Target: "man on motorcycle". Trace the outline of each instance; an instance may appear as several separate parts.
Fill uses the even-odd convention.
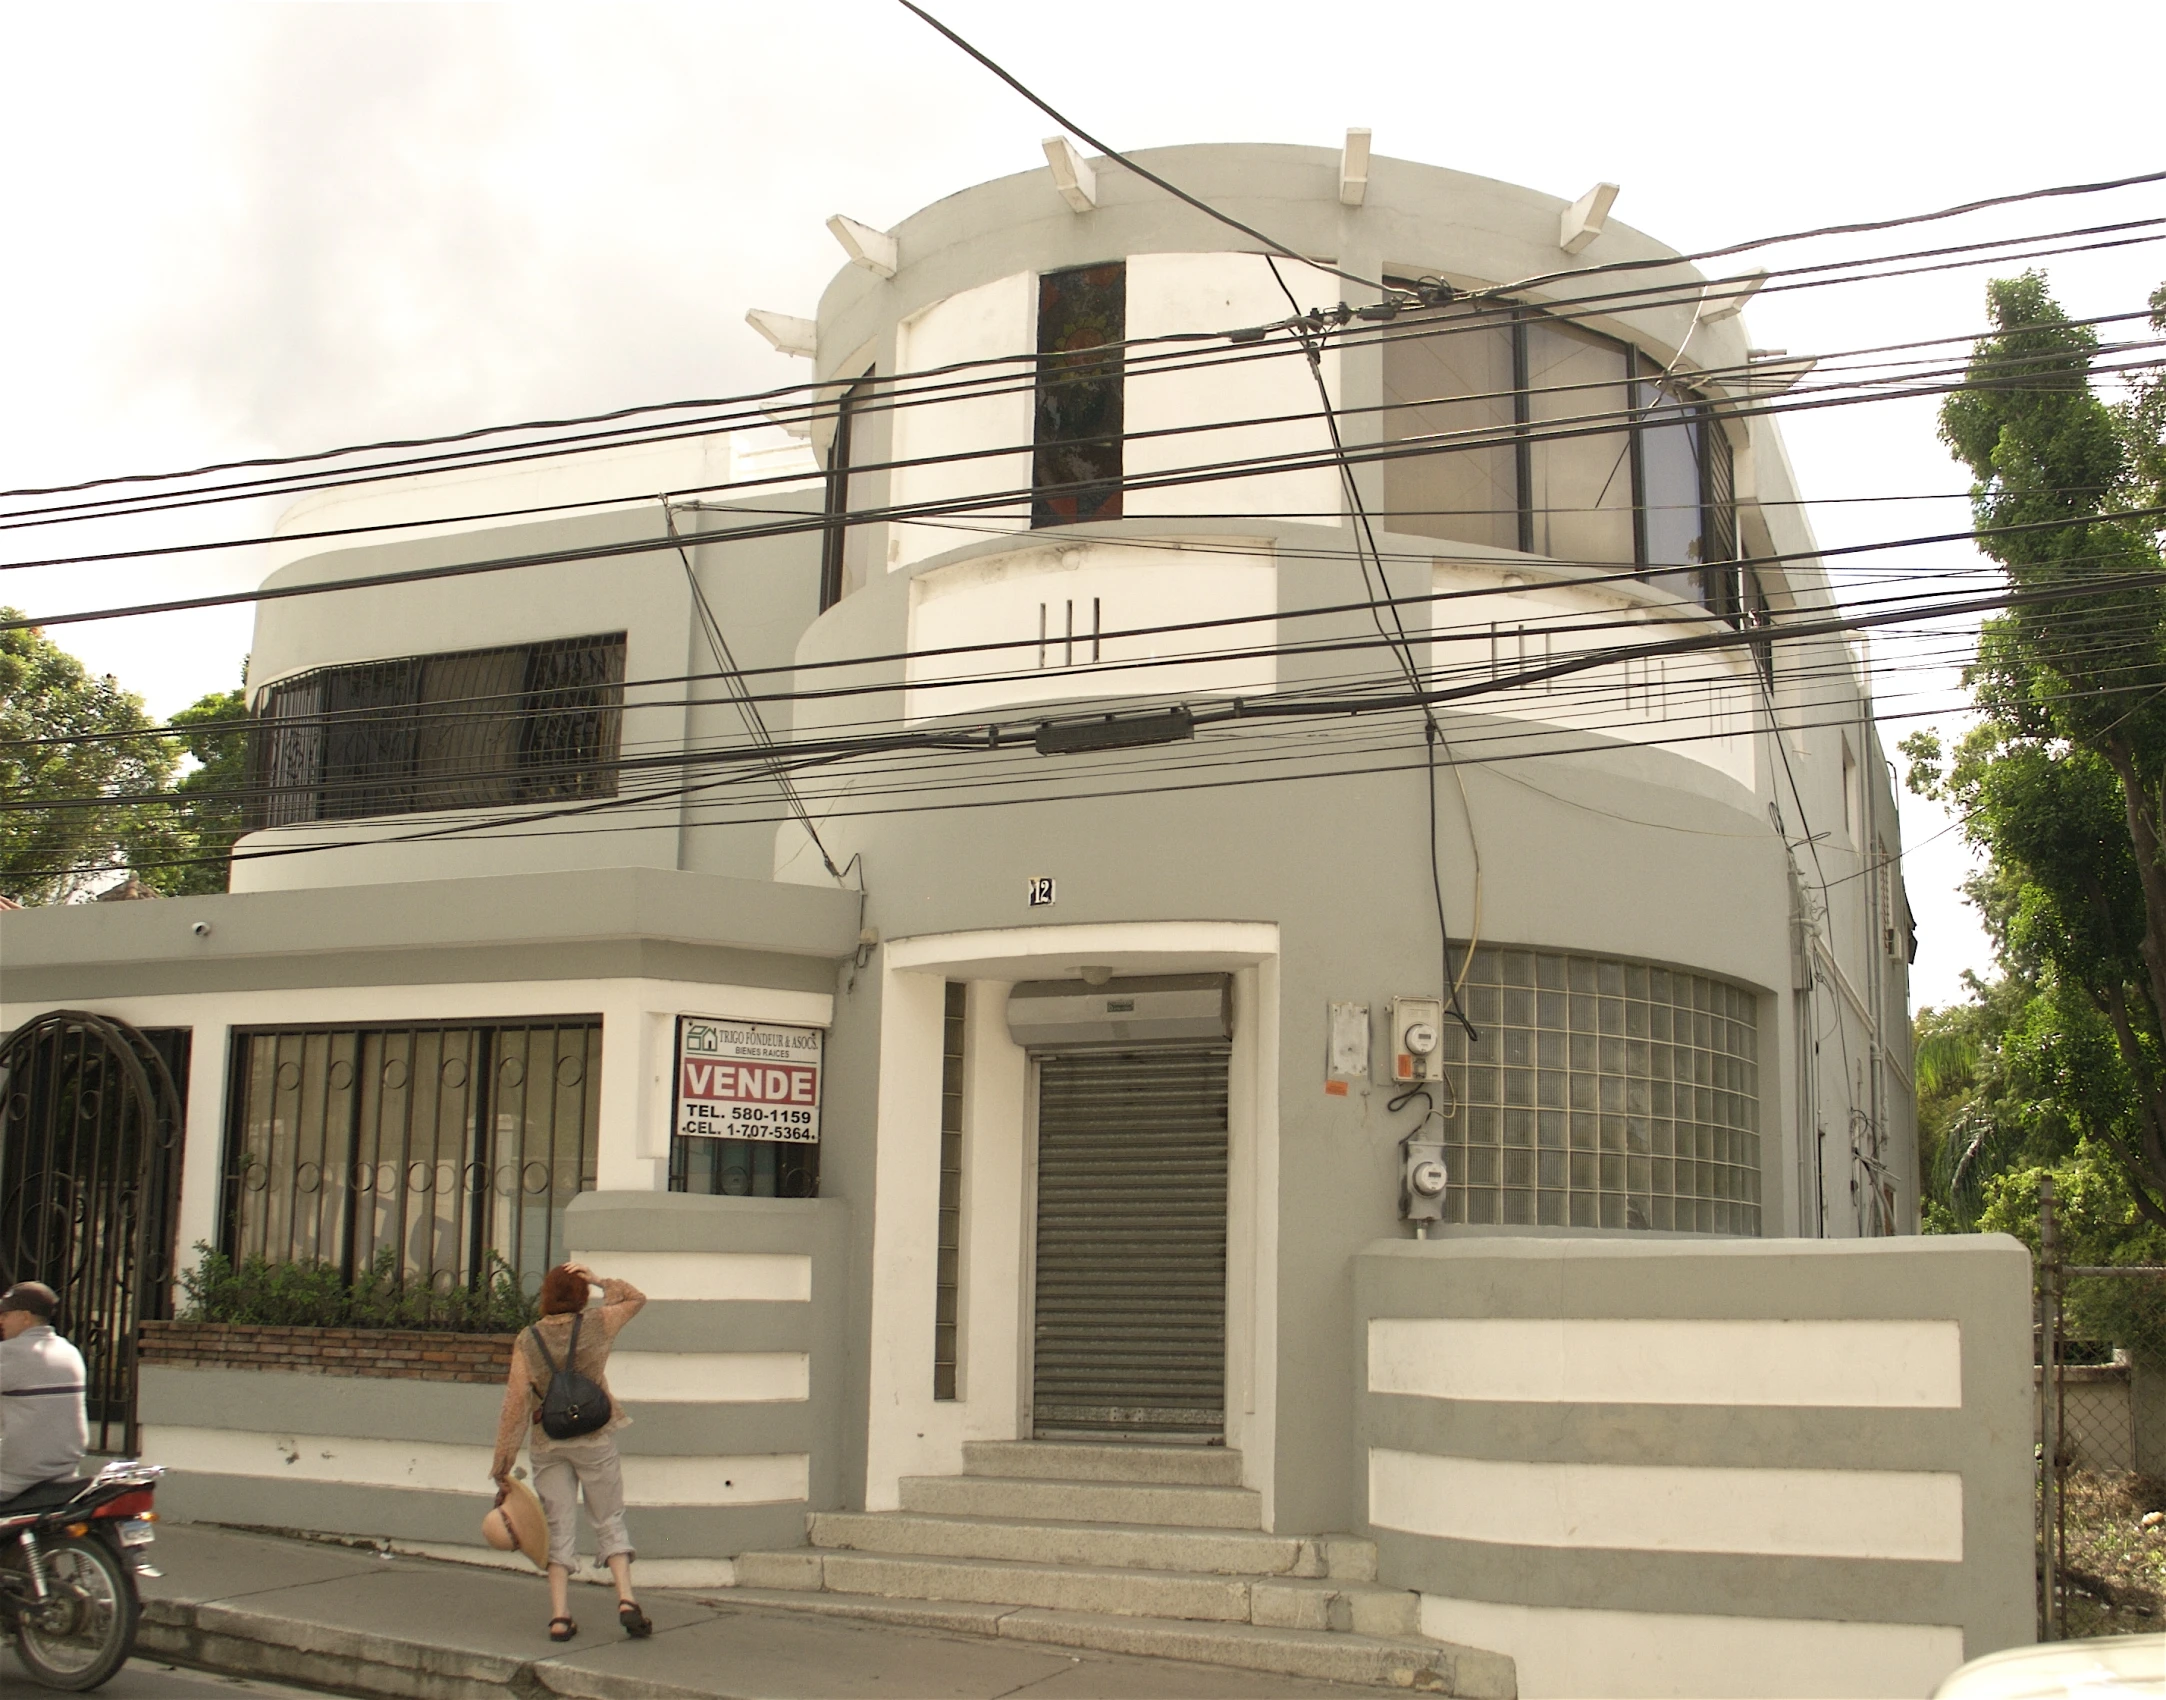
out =
[[[88,1441],[85,1399],[86,1373],[81,1353],[51,1327],[59,1301],[52,1288],[33,1280],[13,1284],[0,1299],[0,1514],[6,1514],[18,1499],[31,1500],[34,1490],[54,1481],[73,1481]]]

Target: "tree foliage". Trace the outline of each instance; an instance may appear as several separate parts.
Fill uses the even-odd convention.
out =
[[[77,659],[33,627],[0,632],[0,800],[0,893],[26,905],[58,902],[105,883],[135,860],[146,835],[135,811],[100,799],[164,790],[177,763],[177,752],[159,739],[109,735],[139,733],[151,726],[140,699],[110,677],[92,677]],[[0,617],[17,618],[15,611],[0,608]],[[59,808],[20,806],[64,802]]]
[[[170,719],[175,736],[159,737],[139,698],[110,677],[98,678],[39,630],[0,632],[0,893],[27,906],[69,901],[132,872],[150,889],[169,895],[223,891],[227,884],[227,856],[243,825],[239,798],[246,776],[245,696],[241,690],[208,694]]]
[[[2154,380],[2110,406],[2091,385],[2096,333],[2068,320],[2037,273],[1990,284],[1987,305],[1996,331],[1975,348],[1965,385],[1942,406],[1941,436],[1971,471],[1979,547],[2001,566],[2013,590],[2046,593],[1987,622],[1967,676],[1981,720],[1951,751],[1929,732],[1905,740],[1912,789],[1948,801],[1988,864],[1969,889],[1999,950],[2003,977],[1959,1008],[1921,1016],[1921,1128],[1931,1152],[1934,1226],[2005,1226],[2034,1205],[2037,1174],[2065,1171],[2063,1196],[2082,1200],[2089,1230],[2128,1246],[2166,1232],[2166,609],[2157,507],[2166,468],[2166,383]],[[2166,288],[2152,297],[2154,324],[2166,329]]]

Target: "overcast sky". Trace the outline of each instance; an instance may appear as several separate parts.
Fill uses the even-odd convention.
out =
[[[823,5],[9,7],[0,73],[0,194],[11,232],[0,280],[0,484],[12,487],[783,383],[803,374],[744,327],[747,306],[809,313],[840,258],[821,221],[838,210],[880,228],[967,184],[1039,164],[1048,122],[889,0],[827,0]],[[2166,166],[2154,92],[2163,11],[2156,4],[2036,6],[1893,4],[1328,8],[1106,0],[1075,8],[938,0],[946,20],[1117,147],[1227,140],[1336,144],[1349,124],[1373,128],[1376,149],[1573,196],[1602,178],[1624,185],[1614,215],[1682,249]],[[1934,439],[1930,400],[1804,414],[1784,427],[1807,494],[1823,545],[1959,529],[1961,502],[1854,500],[1961,492],[1964,482]],[[1763,296],[1747,319],[1756,344],[1815,353],[1975,330],[1985,271]],[[55,637],[166,712],[238,681],[250,617],[235,611],[57,628]],[[1945,1001],[1988,953],[1955,891],[1967,862],[1938,810],[1906,806],[1907,880],[1922,923],[1916,1001]],[[39,613],[253,584],[264,567],[241,554],[4,575],[0,599]],[[1776,264],[2166,214],[2157,186],[1772,255]],[[140,523],[0,537],[0,559],[261,532],[273,514],[231,508]],[[2077,313],[2132,311],[2166,274],[2163,243],[2048,262],[2063,303]],[[1967,546],[1907,554],[1922,569],[1961,565]],[[1908,676],[1883,689],[1888,706],[1912,706]],[[1944,675],[1924,706],[1954,700]]]

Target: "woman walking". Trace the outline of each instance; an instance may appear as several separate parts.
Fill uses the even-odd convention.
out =
[[[568,1262],[546,1272],[540,1294],[541,1319],[521,1334],[513,1351],[491,1470],[502,1505],[522,1440],[528,1446],[534,1487],[547,1515],[551,1640],[569,1642],[578,1631],[569,1611],[568,1584],[575,1562],[575,1506],[581,1497],[596,1534],[598,1560],[608,1566],[617,1588],[619,1624],[629,1636],[650,1635],[653,1626],[634,1598],[629,1572],[634,1553],[626,1531],[622,1474],[614,1433],[630,1421],[608,1392],[605,1370],[614,1335],[643,1307],[646,1298],[626,1280],[599,1278],[583,1265]],[[565,1418],[565,1392],[575,1390],[576,1377],[590,1383],[584,1412]],[[601,1287],[601,1305],[588,1309],[593,1286]],[[544,1417],[552,1427],[570,1431],[565,1438],[549,1433]]]

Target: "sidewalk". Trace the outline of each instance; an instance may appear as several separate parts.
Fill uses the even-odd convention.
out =
[[[151,1560],[163,1575],[145,1579],[140,1653],[229,1674],[325,1687],[392,1700],[495,1700],[506,1688],[523,1700],[1038,1700],[1348,1700],[1378,1692],[1198,1664],[1091,1653],[736,1604],[722,1591],[640,1590],[657,1633],[637,1643],[620,1634],[608,1589],[576,1585],[571,1602],[581,1633],[561,1648],[546,1640],[546,1587],[541,1577],[201,1525],[161,1525]]]

